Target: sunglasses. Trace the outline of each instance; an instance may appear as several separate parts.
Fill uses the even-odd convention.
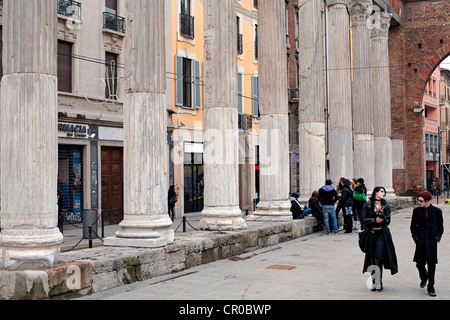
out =
[[[419,203],[424,203],[426,201],[422,200],[418,200]]]

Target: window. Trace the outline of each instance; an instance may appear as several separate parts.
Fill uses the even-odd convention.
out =
[[[254,57],[257,61],[258,57],[258,25],[255,25],[255,30],[254,47]]]
[[[252,109],[252,113],[253,117],[259,117],[259,103],[258,98],[259,100],[258,93],[258,76],[253,76],[252,79],[252,95],[253,103],[252,101],[253,106]]]
[[[0,80],[2,76],[3,78],[3,64],[1,63],[2,59],[3,39],[3,35],[2,26],[0,26]]]
[[[181,0],[180,7],[181,12],[180,13],[180,31],[181,35],[189,37],[194,38],[195,34],[195,30],[194,26],[195,24],[195,20],[193,16],[191,16],[191,11],[190,0]]]
[[[239,114],[243,114],[244,113],[243,96],[243,74],[242,72],[238,72],[238,111]]]
[[[59,145],[58,150],[58,187],[63,191],[63,213],[67,222],[76,223],[82,222],[81,213],[83,209],[83,149],[81,146]]]
[[[58,41],[57,75],[58,79],[58,91],[72,93],[72,43],[62,41]]]
[[[176,105],[179,106],[190,107],[194,107],[197,109],[201,109],[201,95],[200,88],[201,84],[200,79],[200,65],[199,61],[190,59],[180,56],[176,56]]]
[[[238,15],[236,19],[237,29],[237,52],[240,54],[244,53],[243,52],[243,35],[240,30],[241,30],[240,23],[240,18]]]
[[[107,29],[120,32],[125,33],[125,18],[117,15],[118,6],[117,4],[117,0],[105,0],[105,11],[103,14],[104,24],[104,28]]]
[[[117,92],[118,84],[117,86],[118,78],[118,69],[117,67],[118,55],[112,53],[106,52],[105,57],[105,82],[106,86],[105,91],[105,95],[106,99],[118,100]]]

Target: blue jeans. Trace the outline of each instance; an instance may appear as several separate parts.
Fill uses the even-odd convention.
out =
[[[329,221],[329,217],[330,215],[333,224],[334,230],[334,231],[336,234],[338,230],[337,227],[337,222],[335,209],[334,207],[330,208],[327,208],[323,207],[324,223],[328,234],[330,232]]]
[[[299,217],[299,219],[302,219],[303,218],[311,212],[311,209],[310,208],[306,208]]]

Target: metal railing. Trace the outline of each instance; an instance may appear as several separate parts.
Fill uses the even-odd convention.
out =
[[[181,13],[180,16],[180,33],[184,36],[186,36],[194,38],[195,34],[195,19],[194,17],[189,15],[190,14]]]
[[[238,114],[238,128],[242,130],[251,130],[252,128],[252,117],[251,115],[243,114]]]
[[[72,17],[76,19],[81,20],[81,3],[75,1],[69,0],[58,0],[57,5],[57,13],[63,15],[67,17]]]
[[[111,30],[120,32],[125,33],[125,18],[117,15],[117,14],[106,12],[104,12],[103,15],[103,25],[105,29],[109,29]]]
[[[240,54],[244,53],[243,52],[243,34],[238,34],[237,37],[237,52]]]

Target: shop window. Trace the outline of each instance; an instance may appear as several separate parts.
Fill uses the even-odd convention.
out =
[[[184,213],[201,212],[204,206],[204,183],[203,160],[203,153],[185,153],[184,158]]]
[[[71,223],[82,223],[82,218],[81,213],[83,209],[83,147],[81,146],[60,145],[58,152],[58,188],[60,188],[63,193],[63,214],[66,222]]]

